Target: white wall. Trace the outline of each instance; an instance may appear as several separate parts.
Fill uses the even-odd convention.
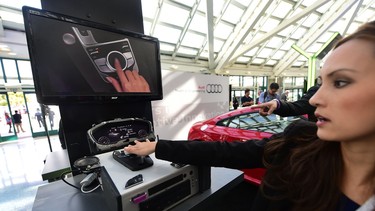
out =
[[[229,111],[229,81],[228,77],[211,75],[205,75],[196,73],[180,72],[175,72],[163,70],[162,72],[163,88],[163,100],[155,101],[152,102],[153,121],[155,132],[161,139],[186,140],[190,128],[196,121],[204,120]],[[223,87],[220,93],[208,93],[209,84],[215,84]]]

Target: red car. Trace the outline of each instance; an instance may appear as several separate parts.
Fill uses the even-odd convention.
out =
[[[196,122],[191,128],[188,135],[188,140],[218,141],[246,141],[252,139],[258,139],[267,138],[276,133],[282,132],[286,126],[297,119],[306,118],[302,116],[290,117],[284,117],[284,118],[274,114],[267,116],[261,116],[257,109],[251,109],[250,107],[246,107],[223,114],[204,121]],[[244,179],[249,182],[258,185],[261,183],[261,179],[265,172],[265,168],[259,168],[255,169],[242,169],[244,172]]]

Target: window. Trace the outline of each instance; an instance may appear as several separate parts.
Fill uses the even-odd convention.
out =
[[[253,87],[254,85],[254,77],[250,77],[246,76],[247,77],[243,77],[243,86],[246,87]]]
[[[5,83],[4,75],[3,72],[4,74],[3,68],[3,64],[1,58],[0,60],[1,63],[0,68],[0,76],[2,80],[1,79],[1,83]]]
[[[31,68],[30,61],[22,60],[17,60],[17,63],[20,76],[22,85],[23,84],[28,84],[33,85],[33,79],[32,72]]]
[[[289,124],[293,121],[301,118],[299,117],[284,117],[284,118],[274,114],[267,116],[262,116],[256,111],[251,113],[243,114],[219,121],[216,125],[221,126],[245,130],[251,130],[261,132],[268,132],[273,134],[282,132],[288,124]]]
[[[11,59],[2,59],[3,64],[5,72],[6,78],[7,83],[19,83],[18,74],[18,72],[15,60]]]
[[[234,87],[240,87],[240,76],[230,76],[229,79],[229,84],[233,85],[231,86]]]

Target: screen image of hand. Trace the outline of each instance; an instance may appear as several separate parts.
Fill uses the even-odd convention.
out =
[[[259,108],[259,114],[263,116],[266,116],[272,114],[275,109],[277,109],[278,104],[276,100],[271,100],[271,101],[264,103],[263,103],[256,105],[252,105],[251,108]]]
[[[125,151],[130,154],[135,154],[139,156],[145,156],[151,154],[155,152],[156,144],[157,142],[155,141],[151,142],[148,140],[142,142],[140,141],[134,141],[135,145],[129,145],[123,149]]]
[[[127,70],[123,71],[121,67],[120,63],[118,59],[115,59],[114,64],[118,77],[120,81],[114,78],[109,76],[105,78],[113,85],[117,92],[150,92],[150,88],[148,83],[144,78],[143,76],[139,75],[139,71],[137,70]]]

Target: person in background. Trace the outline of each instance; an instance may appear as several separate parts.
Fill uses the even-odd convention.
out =
[[[287,90],[281,94],[280,99],[280,100],[284,101],[288,101],[288,98],[289,90]]]
[[[9,131],[7,132],[12,133],[12,129],[11,131],[12,127],[12,119],[9,114],[10,113],[6,112],[4,113],[5,117],[6,123],[9,127]]]
[[[239,106],[239,103],[236,96],[235,98],[234,96],[233,101],[233,107],[235,111]]]
[[[47,104],[44,108],[45,110],[45,114],[48,115],[49,122],[52,130],[54,126],[54,119],[55,113]]]
[[[49,109],[48,115],[50,123],[51,129],[53,129],[54,125],[54,118],[55,114],[53,110],[51,109]]]
[[[39,127],[42,127],[42,125],[44,126],[43,120],[43,116],[39,108],[36,109],[35,117],[39,125]]]
[[[259,97],[262,92],[259,88],[258,92],[257,97],[255,100],[255,105],[258,104],[259,104]]]
[[[15,114],[13,114],[13,117],[12,115],[17,131],[17,133],[19,133],[21,129],[22,132],[26,132],[25,131],[22,126],[22,116],[17,112],[19,111],[15,110]]]
[[[274,83],[271,83],[268,90],[264,92],[261,93],[259,97],[259,101],[257,102],[261,103],[268,102],[275,99],[279,100],[280,98],[281,97],[277,94],[278,88],[279,90],[279,86],[278,84],[273,82]]]
[[[155,157],[175,162],[203,165],[220,166],[235,168],[254,168],[263,164],[267,170],[262,182],[260,191],[254,201],[252,210],[302,210],[306,211],[325,210],[348,211],[366,211],[375,210],[375,112],[367,112],[375,109],[375,89],[368,89],[375,79],[375,21],[363,25],[354,33],[338,42],[320,70],[319,81],[315,93],[308,102],[315,107],[316,123],[301,120],[292,122],[281,134],[277,134],[266,140],[239,142],[166,141],[161,139],[157,142],[143,142],[135,141],[135,145],[129,145],[123,149],[129,153],[140,155],[145,155],[155,152]],[[352,96],[356,96],[356,103],[351,102]]]
[[[253,103],[253,99],[254,98],[250,97],[250,89],[245,89],[245,93],[243,97],[241,99],[241,103],[242,107],[244,107],[251,106]]]
[[[315,85],[308,89],[308,91],[298,100],[293,102],[289,102],[278,100],[279,99],[274,100],[264,103],[256,105],[250,106],[253,108],[259,108],[259,111],[260,115],[265,116],[269,115],[273,113],[277,114],[284,117],[289,116],[294,116],[307,114],[308,116],[308,120],[314,122],[318,121],[317,120],[314,114],[316,108],[312,105],[309,102],[310,98],[316,93],[319,88],[319,85]]]

